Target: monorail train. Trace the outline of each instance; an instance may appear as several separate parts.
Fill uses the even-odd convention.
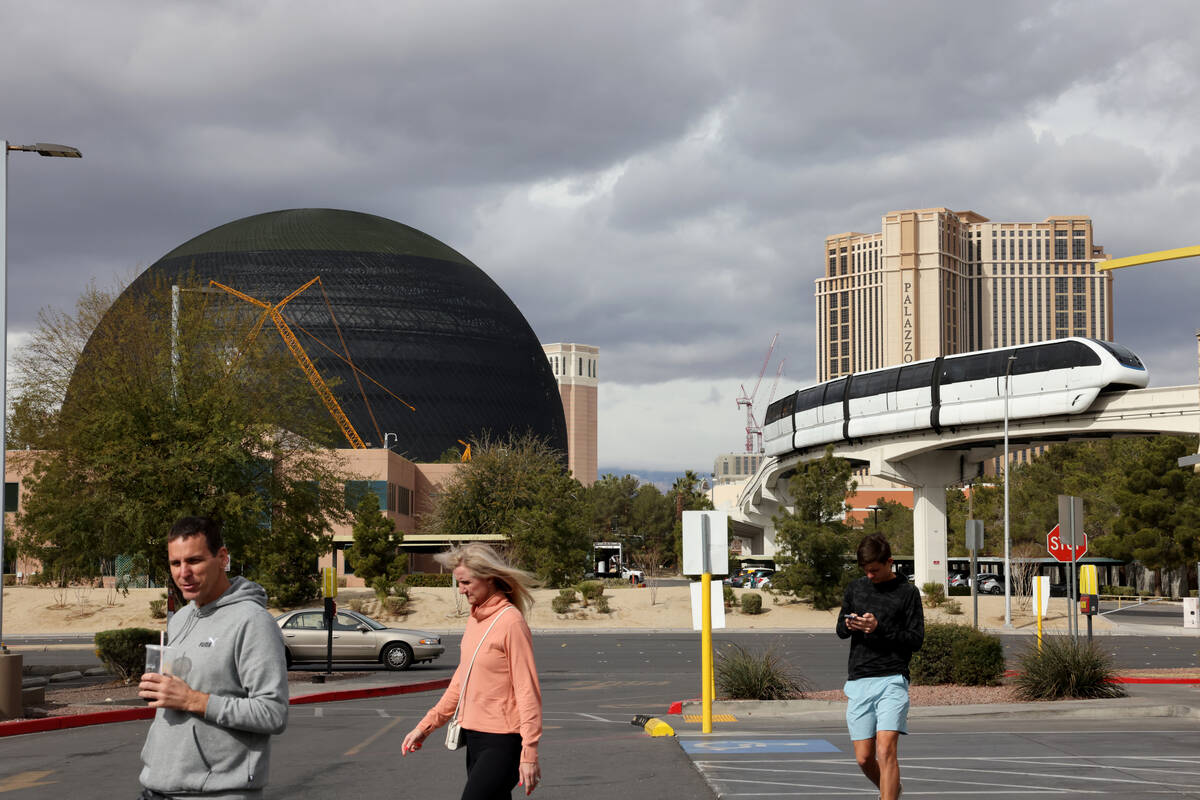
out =
[[[768,405],[763,429],[765,453],[773,456],[820,445],[906,431],[931,429],[938,433],[948,427],[1004,420],[1006,373],[1012,356],[1007,415],[1012,420],[1085,412],[1101,392],[1146,387],[1149,373],[1137,355],[1119,344],[1084,338],[1068,339],[947,356],[842,377],[798,391]]]

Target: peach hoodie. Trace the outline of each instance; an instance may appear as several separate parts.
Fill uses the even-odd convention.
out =
[[[540,688],[532,648],[532,636],[524,617],[518,609],[502,615],[488,635],[476,658],[467,683],[467,690],[459,715],[462,728],[486,733],[520,733],[522,740],[521,762],[538,762],[537,749],[542,731],[542,706]],[[512,604],[502,592],[496,592],[480,605],[472,608],[461,643],[459,664],[446,691],[438,702],[420,721],[419,726],[426,734],[443,725],[453,716],[458,700],[462,682],[480,639],[491,625],[493,616]]]

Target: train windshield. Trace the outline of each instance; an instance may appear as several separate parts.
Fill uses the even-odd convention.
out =
[[[1127,348],[1116,343],[1096,340],[1096,343],[1111,353],[1118,361],[1121,365],[1135,369],[1145,369],[1144,364],[1137,355]]]

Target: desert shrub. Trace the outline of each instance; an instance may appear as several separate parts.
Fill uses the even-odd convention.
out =
[[[347,599],[345,602],[348,608],[353,611],[360,613],[366,613],[367,601],[366,599],[359,597]]]
[[[552,609],[555,613],[560,614],[569,613],[571,606],[571,600],[562,595],[560,595],[553,598],[551,602]]]
[[[730,608],[736,603],[736,596],[732,587],[728,585],[722,584],[723,598],[723,602],[726,608]]]
[[[604,587],[600,581],[584,581],[575,586],[582,598],[582,604],[585,608],[590,601],[603,595]]]
[[[959,615],[963,614],[961,603],[956,600],[947,600],[944,605],[944,610],[951,615]]]
[[[12,586],[16,585],[16,573],[4,573],[3,576],[3,586]]]
[[[94,637],[95,651],[107,669],[118,677],[127,685],[132,683],[143,674],[145,665],[145,644],[158,644],[161,636],[160,632],[144,628],[124,628],[97,632]]]
[[[167,612],[166,613],[167,599],[158,599],[149,601],[149,605],[151,617],[155,619],[162,619],[166,618]]]
[[[624,579],[618,578],[607,577],[601,580],[604,587],[609,588],[626,588],[630,586],[630,582]]]
[[[744,593],[741,598],[741,611],[746,614],[754,615],[762,613],[762,598],[760,594],[754,593]]]
[[[370,585],[372,590],[381,604],[384,604],[385,599],[389,597],[391,585],[391,581],[384,575],[378,575],[372,580]]]
[[[404,577],[403,582],[410,587],[454,587],[454,582],[452,574],[448,573],[410,573]]]
[[[924,597],[924,602],[927,607],[934,608],[941,606],[945,601],[946,596],[945,591],[945,586],[939,582],[927,582],[922,585],[921,590]]]
[[[728,647],[718,651],[715,672],[716,688],[721,697],[732,699],[774,700],[795,698],[810,687],[808,681],[770,648],[763,650],[751,650],[731,642]]]
[[[1118,596],[1135,596],[1137,593],[1135,587],[1125,586],[1117,586],[1105,585],[1099,587],[1099,594],[1103,595]]]
[[[1045,636],[1040,651],[1034,643],[1019,659],[1020,672],[1015,681],[1019,695],[1026,700],[1052,700],[1068,698],[1108,698],[1125,696],[1122,685],[1111,682],[1115,675],[1114,667],[1109,656],[1089,642],[1076,640],[1068,636]]]
[[[569,588],[561,588],[559,591],[559,596],[565,598],[568,602],[573,603],[576,601],[576,589],[567,587]]]
[[[970,586],[950,586],[947,592],[947,596],[970,596],[971,590]]]
[[[50,585],[53,581],[51,574],[42,571],[28,575],[27,582],[29,586],[41,586]]]
[[[1002,643],[999,637],[981,632],[968,625],[932,623],[925,626],[925,636],[922,648],[914,654],[909,668],[913,684],[926,685],[953,683],[968,685],[996,685],[1006,669]]]
[[[407,608],[409,601],[408,597],[395,596],[389,595],[381,599],[381,604],[384,610],[389,614],[394,616],[407,613]]]
[[[595,602],[596,612],[606,614],[611,613],[608,598],[602,595],[596,598]]]

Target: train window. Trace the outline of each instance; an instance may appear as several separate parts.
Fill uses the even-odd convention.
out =
[[[786,417],[790,417],[794,413],[798,392],[769,404],[764,424],[770,424]]]
[[[901,391],[918,388],[927,388],[931,385],[935,362],[929,362],[905,366],[900,369],[896,390]]]
[[[1045,344],[1018,350],[1018,358],[1014,365],[1013,374],[1023,374],[1075,367],[1100,365],[1100,360],[1097,354],[1081,342],[1065,341]]]
[[[1118,361],[1122,365],[1138,369],[1144,369],[1144,364],[1137,355],[1125,347],[1115,343],[1096,340],[1096,343],[1110,352]]]
[[[893,369],[852,376],[850,390],[850,398],[854,399],[882,394],[893,391],[896,383],[898,370]]]
[[[799,392],[796,397],[796,412],[808,411],[821,405],[823,397],[824,389],[824,385],[818,385]]]
[[[823,405],[828,405],[834,403],[839,403],[843,402],[847,378],[841,378],[825,384],[825,390],[823,400]]]
[[[943,385],[966,381],[978,380],[1003,376],[1006,371],[1006,360],[1011,351],[1002,350],[965,356],[946,358],[943,363],[941,383]]]

